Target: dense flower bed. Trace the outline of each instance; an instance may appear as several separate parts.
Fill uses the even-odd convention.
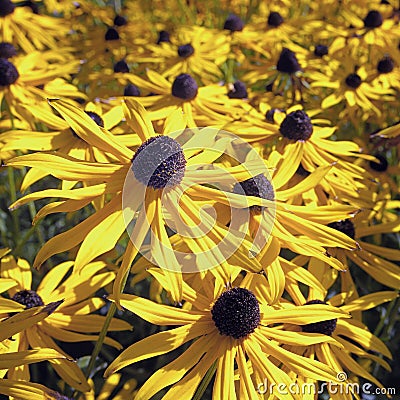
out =
[[[0,239],[0,394],[18,399],[331,399],[375,398],[379,395],[399,395],[399,342],[398,293],[400,286],[399,214],[400,90],[400,11],[398,1],[221,0],[217,1],[24,1],[0,0],[0,180],[1,184]]]

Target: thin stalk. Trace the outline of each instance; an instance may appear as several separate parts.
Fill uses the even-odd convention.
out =
[[[10,195],[11,202],[13,203],[17,200],[16,191],[15,180],[15,176],[13,167],[8,167],[8,179]],[[15,211],[11,211],[11,214],[13,226],[14,239],[14,243],[17,243],[17,239],[19,236],[19,228],[18,211],[14,210]]]
[[[122,8],[121,5],[121,0],[114,0],[114,7],[116,14],[119,14],[120,13]]]
[[[198,387],[193,397],[193,400],[201,400],[203,395],[216,371],[216,360],[211,367],[209,369]]]
[[[26,243],[28,240],[37,229],[38,227],[37,223],[36,225],[32,225],[31,227],[25,234],[15,248],[13,254],[17,257],[20,253],[23,247]]]
[[[391,319],[393,317],[391,314],[394,307],[397,301],[397,299],[393,299],[388,305],[386,313],[382,314],[382,316],[377,326],[374,331],[374,335],[379,337],[385,325],[385,323],[388,317]],[[393,314],[396,315],[396,313]]]
[[[397,316],[398,314],[396,305],[398,302],[398,298],[392,300],[387,308],[387,312],[382,316],[375,330],[374,331],[374,335],[379,337],[383,330],[386,325],[386,329],[385,331],[386,335],[384,336],[388,337],[390,331],[393,327],[397,320]],[[380,368],[380,364],[376,363],[373,373],[373,376],[378,376],[378,372]],[[384,356],[380,355],[381,359]]]
[[[117,309],[116,304],[112,301],[109,308],[101,331],[98,339],[91,355],[89,364],[85,372],[85,377],[88,378],[90,374],[94,367],[97,357],[101,350],[104,341],[108,331],[109,326],[115,313]]]
[[[102,328],[99,334],[99,336],[92,353],[90,357],[90,360],[85,372],[85,376],[87,379],[90,375],[95,365],[96,360],[102,348],[102,346],[106,336],[113,317],[117,309],[115,302],[112,302],[109,309],[108,309],[106,317]],[[130,269],[128,269],[123,279],[120,292],[122,293],[127,281],[129,275]],[[78,399],[82,393],[76,391],[72,397]]]

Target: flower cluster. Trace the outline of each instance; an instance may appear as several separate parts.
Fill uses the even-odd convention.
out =
[[[0,0],[0,206],[0,365],[0,394],[19,399],[264,399],[310,399],[310,394],[281,392],[282,386],[309,384],[333,400],[358,398],[359,383],[368,382],[381,390],[398,380],[391,354],[399,351],[397,310],[400,285],[399,215],[400,89],[400,11],[396,1],[275,0],[271,1],[153,1],[149,2],[84,0],[77,2]],[[329,391],[326,381],[347,389]]]

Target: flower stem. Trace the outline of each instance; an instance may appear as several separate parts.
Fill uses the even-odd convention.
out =
[[[211,367],[209,369],[198,387],[193,397],[193,400],[198,400],[202,399],[202,397],[216,371],[216,360]]]
[[[15,178],[14,171],[13,167],[8,167],[8,179],[10,195],[11,202],[14,203],[17,199],[16,193]],[[14,243],[17,243],[17,240],[19,236],[19,226],[18,215],[18,211],[15,210],[11,212],[12,221],[13,225]]]
[[[108,330],[110,324],[117,308],[114,302],[112,302],[108,310],[103,326],[98,339],[91,355],[89,364],[85,372],[86,379],[89,377],[91,372],[94,367],[97,357],[100,352]]]
[[[90,357],[90,360],[85,372],[85,377],[88,379],[95,365],[96,360],[102,348],[102,346],[106,336],[113,317],[117,309],[115,302],[112,302],[109,308],[103,325],[98,338],[92,353]],[[122,293],[127,281],[129,275],[130,269],[128,269],[123,279],[120,292]],[[77,391],[75,391],[73,398],[79,399],[81,393]]]

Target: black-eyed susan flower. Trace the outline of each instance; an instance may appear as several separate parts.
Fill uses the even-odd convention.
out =
[[[366,379],[379,387],[383,385],[363,366],[362,359],[377,363],[390,372],[390,365],[382,358],[370,352],[372,351],[391,359],[392,355],[387,347],[381,340],[371,333],[368,329],[360,320],[361,312],[397,298],[398,294],[393,291],[385,291],[373,293],[360,297],[354,296],[354,292],[348,289],[344,292],[333,296],[326,300],[327,291],[335,281],[335,274],[330,274],[323,265],[318,262],[311,261],[309,269],[322,284],[325,288],[322,292],[314,287],[310,289],[306,300],[298,287],[292,284],[290,292],[296,303],[306,306],[318,304],[328,304],[351,314],[353,318],[349,319],[333,319],[316,323],[306,324],[301,327],[285,326],[291,331],[301,331],[306,334],[321,334],[330,336],[344,347],[333,346],[329,343],[321,343],[306,348],[302,346],[291,346],[287,348],[292,351],[321,361],[329,365],[339,374],[345,372],[341,380],[343,385],[358,382],[359,377]],[[351,399],[353,394],[352,390],[343,391],[330,393],[332,399]],[[348,389],[354,389],[348,385]]]
[[[399,67],[394,59],[388,54],[386,54],[376,62],[374,73],[371,73],[372,84],[387,89],[389,88],[399,90],[400,86],[399,82],[400,80],[400,71]]]
[[[372,219],[368,218],[368,212],[362,212],[353,219],[346,219],[331,223],[331,227],[344,233],[347,235],[356,239],[360,246],[360,250],[354,253],[340,250],[341,249],[328,249],[329,254],[341,260],[343,265],[347,265],[347,269],[351,271],[354,264],[362,269],[375,280],[390,288],[399,289],[400,285],[399,273],[400,269],[393,261],[398,261],[400,256],[400,251],[396,249],[384,247],[381,243],[377,244],[371,243],[367,238],[368,236],[377,235],[388,232],[398,232],[400,227],[400,223],[398,219],[389,222],[381,223],[377,223]],[[352,282],[351,287],[355,288],[355,284]]]
[[[266,378],[273,384],[281,383],[290,384],[292,379],[276,365],[281,363],[299,375],[307,377],[315,376],[322,380],[332,379],[332,372],[320,363],[295,357],[280,346],[281,340],[300,343],[307,337],[305,346],[332,340],[327,336],[319,335],[307,336],[301,332],[297,335],[279,336],[279,331],[272,325],[290,321],[298,325],[337,318],[346,317],[346,314],[324,305],[296,307],[296,311],[269,305],[267,290],[260,290],[266,277],[255,274],[247,285],[244,280],[240,286],[226,287],[213,280],[203,278],[203,287],[194,289],[189,285],[183,282],[183,298],[191,307],[181,309],[159,304],[137,296],[125,294],[121,296],[121,305],[148,321],[160,326],[174,325],[178,327],[148,337],[130,346],[121,353],[106,370],[105,375],[109,375],[132,363],[166,353],[188,343],[189,347],[183,353],[170,363],[162,367],[149,378],[139,390],[136,399],[148,399],[164,388],[171,387],[163,399],[178,397],[188,399],[192,397],[205,376],[209,377],[207,385],[214,374],[213,397],[224,398],[228,392],[234,398],[240,394],[248,398],[257,397],[257,380]],[[161,271],[152,269],[151,273],[163,286],[167,282]],[[238,393],[235,388],[235,364],[240,377]],[[275,391],[276,397],[284,399],[282,395]],[[297,398],[291,395],[285,398]]]
[[[62,398],[59,393],[46,387],[46,386],[36,383],[32,383],[28,381],[19,379],[8,379],[2,377],[0,380],[0,394],[24,400],[38,400],[43,399],[54,400]],[[8,352],[0,354],[0,369],[5,372],[9,369],[16,368],[38,362],[44,361],[63,360],[61,359],[67,360],[67,357],[52,349],[44,348],[38,348],[36,349],[13,352]],[[71,358],[68,362],[72,363]]]
[[[8,289],[10,300],[15,303],[15,312],[21,312],[21,305],[28,309],[56,302],[63,301],[50,316],[34,325],[27,326],[14,336],[9,346],[16,351],[28,350],[29,348],[46,347],[54,349],[69,358],[56,342],[92,341],[97,339],[97,333],[101,330],[105,317],[91,313],[97,310],[103,306],[104,300],[93,296],[97,291],[112,281],[115,275],[111,272],[104,271],[106,265],[102,262],[88,264],[83,271],[87,280],[82,280],[80,276],[74,275],[66,276],[74,263],[66,262],[52,268],[42,279],[38,287],[33,290],[32,285],[32,277],[29,263],[22,259],[15,260],[12,256],[4,256],[1,261],[1,277],[15,280],[16,285]],[[88,391],[90,388],[82,371],[76,364],[60,360],[52,363],[54,370],[67,382],[72,386],[82,391]],[[16,369],[9,369],[8,374],[9,379],[24,379],[29,380],[29,371],[24,367]],[[113,320],[111,324],[111,330],[125,330],[130,329],[130,325],[123,321]],[[119,343],[110,338],[106,338],[104,342],[119,349]]]
[[[135,75],[129,75],[128,79],[134,84],[152,96],[141,96],[139,100],[150,112],[151,119],[158,120],[166,118],[171,111],[182,108],[186,119],[188,127],[216,125],[220,126],[223,121],[227,122],[238,118],[243,112],[241,106],[241,99],[229,98],[226,87],[218,84],[202,86],[189,74],[183,73],[175,77],[172,83],[167,80],[161,75],[153,71],[147,70],[147,80]]]
[[[253,108],[243,117],[247,122],[227,124],[225,128],[252,143],[257,141],[263,143],[269,143],[274,146],[270,152],[266,151],[267,165],[276,170],[273,174],[273,182],[275,188],[289,189],[286,185],[299,169],[303,168],[305,174],[314,172],[317,168],[331,166],[321,182],[325,191],[333,199],[343,195],[342,198],[353,198],[360,197],[357,192],[367,187],[363,180],[368,177],[364,168],[354,164],[349,160],[358,158],[374,160],[371,156],[362,153],[362,149],[356,143],[348,141],[335,141],[330,139],[338,129],[327,120],[317,117],[318,110],[305,111],[299,106],[294,106],[283,112],[279,109],[269,109],[268,104],[262,103],[259,111]],[[327,199],[323,200],[326,196],[321,192],[317,201],[321,204],[327,204]],[[368,199],[361,198],[359,204],[363,206],[368,205]],[[356,201],[349,204],[358,204]],[[290,164],[286,161],[290,159]]]
[[[381,113],[379,106],[380,101],[393,101],[394,97],[392,96],[393,92],[390,88],[380,87],[371,84],[365,66],[356,66],[357,61],[353,61],[347,57],[328,79],[318,80],[311,83],[312,88],[321,87],[331,88],[320,104],[323,109],[328,109],[336,105],[342,105],[339,109],[339,118],[348,117],[354,123],[360,119],[364,121],[369,117],[375,115],[380,117]]]
[[[283,96],[290,105],[304,100],[304,90],[309,87],[307,78],[306,67],[307,62],[305,56],[307,52],[305,49],[295,44],[283,44],[271,49],[266,45],[266,49],[260,49],[260,54],[254,57],[253,63],[247,66],[248,73],[244,74],[243,79],[253,84],[257,87]]]
[[[47,172],[51,162],[51,175],[63,180],[83,183],[83,187],[69,190],[50,189],[28,195],[11,207],[15,207],[31,200],[49,197],[58,197],[65,200],[44,207],[38,214],[37,218],[61,211],[75,211],[104,196],[111,199],[92,215],[71,229],[52,238],[44,245],[35,258],[35,267],[39,266],[52,255],[69,250],[82,243],[75,260],[75,268],[77,272],[90,261],[113,248],[128,226],[131,239],[124,254],[124,260],[115,282],[115,292],[122,290],[127,273],[149,230],[155,235],[152,256],[159,266],[165,266],[174,272],[171,276],[171,295],[174,301],[179,301],[180,285],[179,273],[182,268],[176,260],[166,231],[162,207],[166,207],[170,216],[166,219],[179,231],[179,220],[184,223],[185,235],[198,256],[208,257],[207,263],[202,262],[199,267],[221,264],[227,256],[215,245],[229,233],[227,226],[215,222],[211,216],[201,213],[196,203],[197,199],[209,199],[210,194],[205,185],[214,182],[218,184],[233,180],[242,181],[265,170],[264,163],[254,160],[225,170],[211,167],[213,163],[225,150],[231,138],[217,137],[218,130],[211,129],[200,132],[184,130],[186,125],[180,109],[173,113],[166,119],[163,135],[156,135],[146,110],[139,103],[127,98],[123,106],[128,125],[141,137],[142,143],[135,153],[117,141],[103,140],[108,150],[118,161],[97,163],[83,161],[57,153],[37,153],[8,161],[10,165],[26,165]],[[237,235],[228,235],[228,243],[234,242],[227,248],[247,252],[252,246],[251,241],[244,237],[239,248]],[[82,132],[87,132],[85,119],[79,118],[75,122],[82,125]],[[236,195],[239,206],[247,206],[248,200]],[[93,130],[93,135],[104,139],[105,131]],[[180,134],[185,137],[182,146],[176,139]],[[226,194],[221,191],[215,191],[216,199]],[[252,270],[258,270],[258,266],[252,265]],[[133,227],[131,221],[137,221]]]
[[[55,151],[80,160],[104,162],[115,159],[109,151],[108,141],[116,142],[112,137],[112,133],[118,134],[118,140],[128,146],[135,146],[141,142],[136,134],[125,134],[127,127],[119,126],[124,117],[121,105],[107,106],[99,102],[89,102],[82,109],[64,100],[49,102],[61,117],[38,105],[30,105],[22,106],[37,117],[37,121],[46,125],[47,131],[39,132],[25,129],[11,130],[2,135],[2,141],[1,152],[3,160],[7,158],[7,153],[13,150]],[[21,185],[21,191],[25,190],[36,181],[49,174],[45,171],[41,171],[33,168],[27,172]],[[64,183],[63,188],[72,187],[74,182]],[[95,131],[98,135],[92,135],[91,131]]]
[[[60,60],[56,63],[52,62],[54,52],[44,52],[34,51],[27,55],[15,57],[9,60],[4,58],[0,58],[0,100],[6,102],[9,112],[23,119],[33,122],[34,116],[26,108],[20,107],[24,104],[42,104],[44,108],[48,107],[45,101],[46,97],[53,97],[62,96],[76,98],[83,98],[87,97],[64,79],[68,75],[77,71],[79,67],[79,61],[65,60],[66,64],[59,64]]]
[[[137,62],[148,60],[152,69],[155,69],[154,64],[158,65],[157,71],[162,73],[167,79],[173,78],[182,73],[186,73],[190,74],[200,83],[206,84],[215,83],[222,79],[222,71],[220,67],[226,60],[230,50],[230,46],[226,36],[215,30],[207,29],[203,27],[191,26],[190,28],[186,27],[182,27],[175,32],[170,44],[162,46],[152,44],[147,46],[151,54],[145,54],[145,60],[137,57]]]
[[[55,49],[58,47],[58,40],[66,36],[69,28],[60,19],[49,16],[36,14],[28,7],[22,7],[10,0],[2,0],[0,4],[0,41],[9,42],[23,49],[26,53],[30,53],[36,50]]]

